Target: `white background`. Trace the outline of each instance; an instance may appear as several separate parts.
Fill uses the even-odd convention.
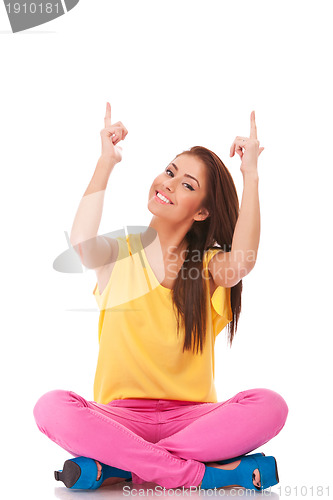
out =
[[[80,200],[90,180],[101,151],[100,136],[107,101],[111,102],[113,122],[122,121],[129,132],[123,144],[123,160],[113,170],[106,193],[100,234],[129,225],[149,225],[152,215],[146,207],[151,182],[176,154],[194,145],[206,146],[218,154],[232,174],[241,202],[242,178],[239,155],[229,158],[230,147],[236,135],[250,136],[250,112],[255,109],[259,143],[265,148],[258,161],[261,214],[261,237],[257,264],[243,281],[242,312],[232,350],[227,346],[225,329],[216,340],[216,384],[219,402],[243,390],[261,386],[280,392],[289,406],[289,414],[283,431],[258,450],[277,458],[281,483],[273,488],[275,499],[291,491],[295,496],[315,496],[319,485],[332,491],[331,372],[332,343],[331,306],[332,133],[332,9],[330,1],[309,2],[219,1],[81,1],[72,11],[56,20],[24,32],[12,34],[3,4],[0,8],[1,94],[0,103],[2,311],[1,316],[2,484],[14,498],[74,498],[75,493],[55,482],[52,473],[71,457],[38,430],[31,412],[39,396],[52,389],[71,389],[91,401],[98,348],[98,308],[92,293],[96,280],[93,270],[77,274],[57,273],[52,266],[54,259],[67,248],[65,231],[69,232]],[[102,488],[88,497],[107,494]]]

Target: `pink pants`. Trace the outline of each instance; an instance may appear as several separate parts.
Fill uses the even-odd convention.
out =
[[[54,390],[46,393],[40,397],[33,409],[34,418],[40,431],[72,455],[89,457],[109,465],[132,472],[132,483],[154,482],[166,488],[199,486],[204,475],[206,462],[228,459],[253,451],[276,436],[285,424],[288,412],[288,407],[284,399],[275,391],[263,387],[240,392],[224,402],[211,403],[158,399],[127,399],[113,400],[105,405],[89,401],[72,391]]]

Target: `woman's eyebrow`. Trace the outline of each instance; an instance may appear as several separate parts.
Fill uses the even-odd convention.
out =
[[[200,185],[197,179],[192,176],[188,174],[184,174],[185,177],[188,177],[196,181],[200,189]],[[170,164],[178,171],[179,170],[177,166],[173,163]]]

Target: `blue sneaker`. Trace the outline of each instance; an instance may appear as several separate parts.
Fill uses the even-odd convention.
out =
[[[278,473],[276,459],[272,456],[262,456],[262,454],[253,454],[255,455],[242,456],[240,464],[234,470],[227,470],[214,467],[205,466],[205,473],[202,480],[201,489],[212,489],[234,485],[254,490],[262,490],[279,483]],[[260,474],[260,487],[254,485],[252,481],[254,477],[254,473],[255,469],[258,469]],[[236,461],[234,457],[231,461]]]
[[[98,469],[95,460],[87,457],[78,457],[64,461],[63,470],[58,471],[54,471],[55,479],[64,483],[67,488],[78,489],[96,489],[100,487],[104,480],[110,477],[123,477],[125,481],[131,481],[132,477],[131,472],[107,465],[100,462],[102,469],[100,478],[97,482]]]

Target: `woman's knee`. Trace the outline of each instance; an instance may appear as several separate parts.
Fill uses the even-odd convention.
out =
[[[59,390],[52,390],[42,395],[37,401],[33,409],[33,413],[35,420],[38,425],[42,426],[47,419],[49,414],[53,411],[54,407],[59,404],[60,400],[64,398],[67,391]]]
[[[265,388],[257,389],[262,399],[265,407],[265,412],[269,413],[271,417],[275,420],[277,426],[281,429],[284,425],[286,421],[288,415],[289,409],[287,404],[284,398],[280,394],[273,390]]]
[[[33,414],[37,425],[43,432],[51,422],[60,423],[60,416],[67,413],[66,409],[74,402],[79,402],[80,406],[85,400],[71,391],[63,390],[58,389],[50,391],[42,395],[37,401],[33,409]]]

